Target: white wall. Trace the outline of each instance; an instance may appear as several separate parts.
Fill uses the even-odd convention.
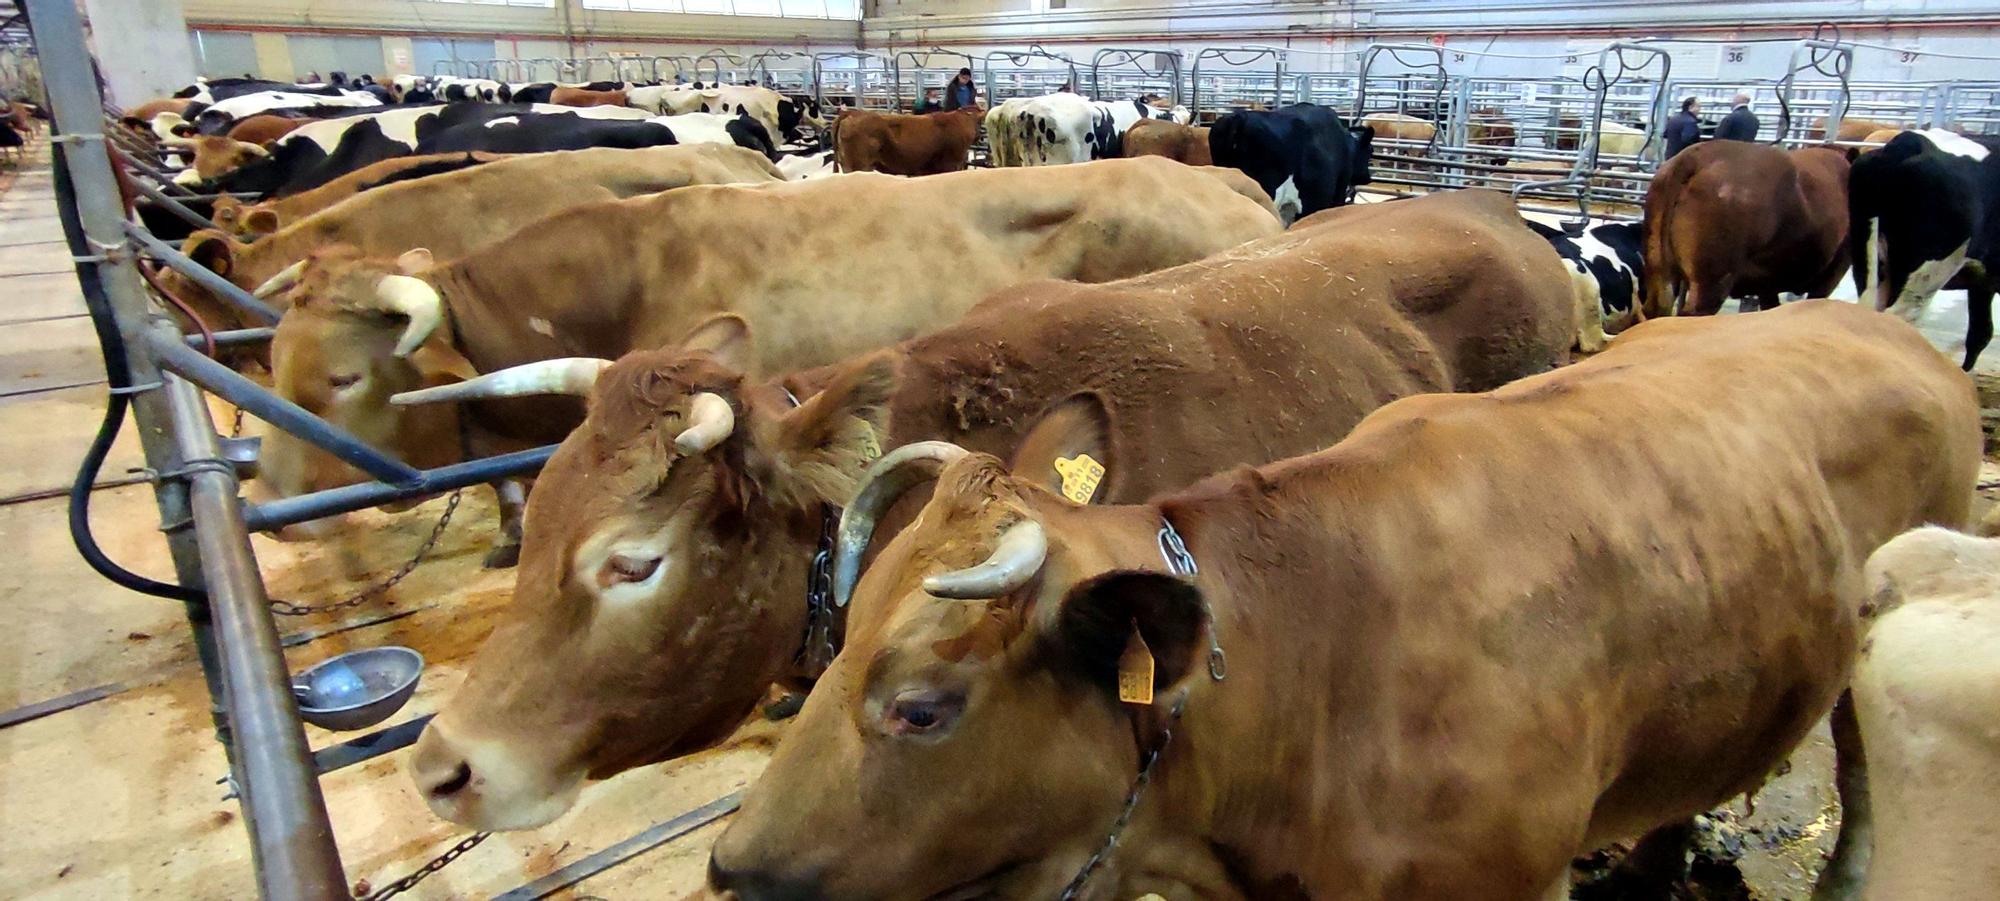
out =
[[[86,0],[84,5],[91,24],[91,41],[114,104],[133,105],[164,95],[191,81],[197,69],[187,41],[180,39],[184,31],[181,0]]]

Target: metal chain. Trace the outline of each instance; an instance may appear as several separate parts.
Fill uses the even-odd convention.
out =
[[[245,410],[241,407],[236,407],[233,415],[233,419],[229,437],[234,438],[241,436],[242,429],[245,418]]]
[[[403,893],[449,864],[487,839],[493,833],[480,831],[463,840],[415,870],[378,889],[359,896],[364,901],[378,901]]]
[[[460,503],[463,489],[457,489],[449,496],[444,511],[426,539],[422,543],[411,558],[394,573],[381,582],[339,601],[324,604],[308,605],[273,598],[269,603],[272,613],[288,616],[299,616],[343,610],[356,606],[391,589],[413,572],[427,556],[444,532]]]
[[[1098,850],[1086,861],[1059,896],[1060,901],[1075,901],[1093,873],[1117,847],[1122,833],[1127,827],[1151,779],[1155,766],[1173,739],[1173,730],[1187,702],[1188,693],[1184,692],[1171,709],[1158,744],[1144,754],[1139,772],[1125,800],[1121,811]]]
[[[837,652],[833,644],[832,563],[841,511],[827,503],[822,510],[822,526],[818,545],[809,565],[807,598],[808,604],[808,620],[800,655],[808,670],[816,677],[827,669]]]
[[[1159,547],[1171,573],[1186,578],[1191,579],[1199,574],[1198,566],[1182,538],[1169,520],[1161,516],[1162,525],[1157,535]],[[1212,681],[1220,682],[1226,678],[1226,657],[1220,645],[1212,611],[1205,595],[1201,595],[1201,601],[1205,615],[1209,621],[1208,633],[1210,648],[1208,664]]]

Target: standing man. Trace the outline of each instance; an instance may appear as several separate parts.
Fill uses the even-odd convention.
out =
[[[950,111],[977,104],[977,91],[972,79],[972,74],[970,68],[961,68],[945,88],[944,109]]]
[[[1740,92],[1733,99],[1733,109],[1718,125],[1714,134],[1715,139],[1753,142],[1757,140],[1761,125],[1759,118],[1748,108],[1752,98],[1748,93]]]
[[[1684,99],[1678,112],[1667,120],[1664,131],[1665,153],[1662,162],[1672,158],[1687,147],[1692,145],[1700,140],[1699,99],[1691,96]]]

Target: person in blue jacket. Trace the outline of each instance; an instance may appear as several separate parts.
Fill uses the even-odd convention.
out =
[[[944,109],[949,111],[977,104],[977,89],[973,82],[971,69],[962,67],[945,88]]]

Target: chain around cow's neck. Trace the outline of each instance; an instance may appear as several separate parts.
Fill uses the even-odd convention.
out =
[[[1184,690],[1171,708],[1157,744],[1142,754],[1139,771],[1125,799],[1121,810],[1101,845],[1082,866],[1065,888],[1060,897],[1061,901],[1073,901],[1078,897],[1090,878],[1108,856],[1114,852],[1138,805],[1151,781],[1154,768],[1171,742],[1174,728],[1186,704],[1191,690]]]
[[[815,681],[828,668],[837,652],[834,642],[835,631],[832,598],[832,561],[842,510],[833,503],[821,503],[821,524],[816,548],[809,562],[806,596],[808,614],[799,649],[795,662]],[[789,388],[781,384],[780,388],[793,409],[799,408],[801,402]]]

